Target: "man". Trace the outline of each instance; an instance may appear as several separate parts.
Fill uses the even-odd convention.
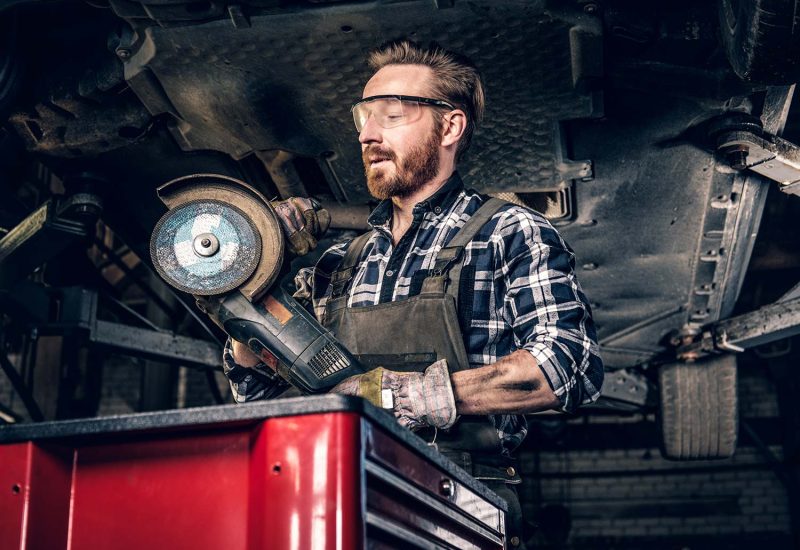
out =
[[[466,191],[455,168],[484,112],[484,92],[479,73],[468,60],[436,47],[426,49],[402,40],[382,46],[369,57],[370,67],[376,70],[353,109],[369,190],[381,202],[369,218],[371,232],[325,252],[315,267],[298,275],[299,286],[310,296],[316,316],[364,363],[376,369],[345,381],[331,391],[360,396],[393,411],[399,422],[430,442],[509,501],[509,540],[520,545],[521,515],[512,485],[520,481],[509,457],[527,433],[524,414],[549,409],[571,411],[598,398],[603,376],[590,309],[574,275],[574,254],[551,225],[537,212]],[[226,368],[237,402],[274,396],[286,387],[243,346],[235,342],[226,348]],[[304,219],[312,220],[310,204],[294,200],[277,207],[289,235],[308,232]]]

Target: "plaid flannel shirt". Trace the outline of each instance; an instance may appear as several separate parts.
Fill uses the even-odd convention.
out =
[[[471,368],[489,365],[518,349],[528,350],[544,373],[564,411],[570,412],[599,398],[603,370],[588,302],[575,277],[573,252],[547,220],[533,210],[515,205],[506,205],[492,217],[465,248],[462,287],[469,288],[466,301],[459,297],[463,336]],[[445,185],[430,198],[416,205],[413,211],[414,222],[396,247],[392,243],[389,224],[392,210],[391,201],[381,202],[368,219],[373,230],[347,292],[349,307],[369,306],[390,301],[400,301],[419,293],[422,281],[432,268],[437,254],[487,198],[464,188],[456,172]],[[301,270],[296,279],[299,288],[308,289],[316,316],[322,321],[330,291],[330,276],[340,263],[347,248],[347,241],[328,249],[314,267]],[[272,397],[286,388],[267,367],[246,371],[235,365],[226,350],[226,369],[237,402]],[[513,451],[527,434],[527,424],[523,415],[491,415],[491,419],[498,431],[505,453]]]

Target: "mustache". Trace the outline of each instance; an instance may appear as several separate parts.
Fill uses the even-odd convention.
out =
[[[365,164],[368,164],[371,157],[376,157],[389,160],[395,160],[395,153],[388,149],[384,149],[377,145],[368,145],[362,152],[362,159]]]

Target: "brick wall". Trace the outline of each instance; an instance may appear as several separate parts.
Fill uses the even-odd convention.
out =
[[[525,480],[519,493],[526,515],[533,520],[547,516],[547,509],[563,507],[569,510],[571,525],[568,545],[552,547],[637,547],[637,543],[668,538],[690,543],[704,539],[704,544],[689,547],[704,548],[717,541],[726,540],[725,548],[749,548],[756,540],[776,539],[778,546],[788,543],[791,527],[786,489],[768,463],[763,453],[755,447],[740,445],[735,455],[728,460],[679,462],[668,461],[662,458],[657,448],[575,450],[558,452],[530,451],[521,454],[520,467]],[[740,417],[745,418],[777,417],[777,406],[773,382],[760,371],[740,369]],[[626,423],[642,420],[641,415],[621,417],[606,416],[570,421],[593,424]],[[535,540],[541,546],[554,538],[543,536],[548,530],[546,524]],[[782,448],[777,444],[768,448],[775,458],[782,460]],[[632,546],[623,545],[625,540],[632,541]]]
[[[762,371],[757,368],[740,368],[738,373],[739,415],[744,418],[758,418],[777,417],[779,413],[774,382]]]
[[[105,416],[138,412],[141,392],[142,361],[123,357],[114,357],[106,361],[103,377],[102,394],[98,416]],[[178,367],[176,398],[173,408],[184,408],[215,405],[205,374],[201,371],[184,367]],[[226,404],[232,403],[228,383],[221,371],[216,371],[215,379]]]
[[[772,532],[789,533],[791,529],[785,488],[756,448],[740,448],[732,459],[721,461],[672,462],[662,459],[657,449],[552,452],[539,454],[538,458],[532,453],[525,454],[521,461],[522,474],[531,482],[523,484],[521,498],[528,512],[535,516],[536,506],[563,505],[571,510],[572,536],[582,538],[622,536],[708,534],[734,534],[752,532]],[[771,447],[777,457],[781,456],[781,447]]]
[[[180,394],[182,384],[185,384],[185,401],[178,404],[183,407],[193,407],[215,405],[206,377],[205,373],[194,369],[185,368],[181,368],[179,376],[178,390]],[[233,403],[229,384],[227,380],[220,370],[215,373],[215,380],[226,405]]]
[[[104,361],[100,403],[98,409],[98,416],[104,416],[133,413],[138,411],[140,406],[142,361],[123,356],[111,355]]]

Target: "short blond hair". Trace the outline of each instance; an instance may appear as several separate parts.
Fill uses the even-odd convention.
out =
[[[387,65],[420,65],[429,67],[434,73],[431,92],[435,99],[444,99],[465,112],[467,116],[467,125],[457,147],[456,159],[460,159],[468,148],[475,129],[483,118],[485,102],[484,86],[480,73],[472,62],[467,57],[445,49],[434,43],[426,48],[411,40],[401,39],[385,43],[370,53],[367,64],[376,72]],[[444,115],[436,109],[437,119],[440,123]]]

